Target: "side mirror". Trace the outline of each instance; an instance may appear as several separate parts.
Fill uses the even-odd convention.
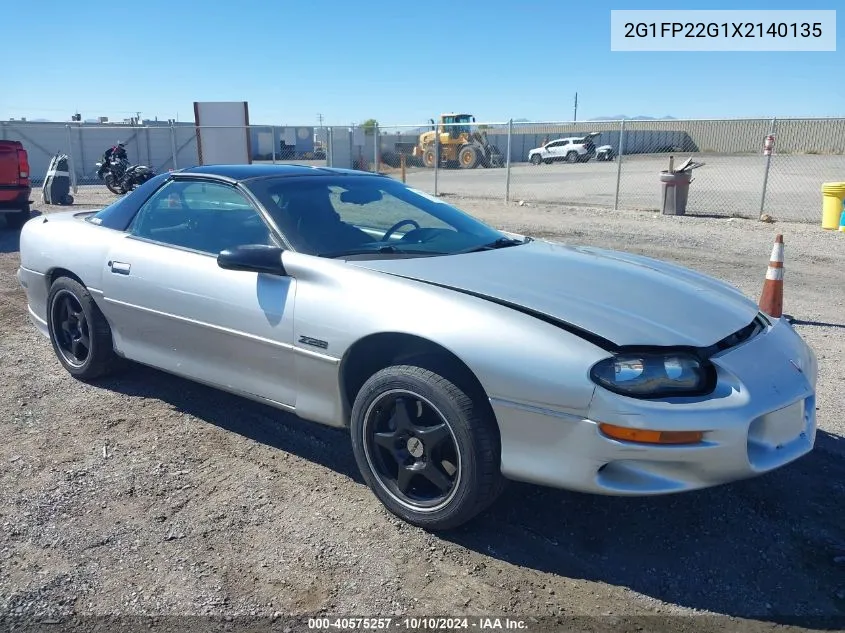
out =
[[[218,266],[223,269],[229,270],[251,272],[283,276],[287,274],[282,262],[283,249],[276,246],[257,244],[239,246],[223,250],[218,254],[217,259]]]

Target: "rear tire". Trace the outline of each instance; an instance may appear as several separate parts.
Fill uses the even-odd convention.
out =
[[[88,290],[82,284],[68,277],[61,277],[52,283],[47,302],[47,319],[49,335],[55,354],[64,368],[75,378],[86,381],[111,374],[120,367],[122,359],[114,352],[110,327]]]
[[[436,157],[435,153],[433,149],[426,149],[423,154],[423,162],[426,168],[434,168],[436,163]]]
[[[352,411],[350,428],[354,455],[361,474],[375,495],[390,512],[408,523],[432,531],[453,529],[471,520],[495,501],[502,489],[504,480],[500,472],[500,444],[496,425],[486,399],[463,388],[440,373],[414,365],[399,365],[385,368],[368,379],[357,395]]]
[[[566,154],[566,162],[573,164],[579,161],[579,158],[577,152],[572,151]]]
[[[117,195],[121,195],[125,192],[122,187],[115,182],[114,176],[110,174],[106,174],[105,179],[105,183],[109,191]]]
[[[31,217],[31,210],[29,204],[27,204],[20,210],[14,213],[3,214],[5,215],[8,228],[15,230],[20,230],[23,226]]]

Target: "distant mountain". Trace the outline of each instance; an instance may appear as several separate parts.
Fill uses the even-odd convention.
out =
[[[576,122],[579,123],[593,121],[607,121],[630,120],[642,120],[646,121],[669,120],[676,120],[676,118],[668,115],[661,117],[655,117],[643,115],[631,116],[619,114],[620,115],[594,117]],[[532,123],[531,119],[521,118],[516,118],[512,120],[515,123]],[[569,121],[561,121],[565,123]]]

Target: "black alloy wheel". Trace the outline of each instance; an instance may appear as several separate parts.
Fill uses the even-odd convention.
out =
[[[350,426],[354,456],[362,476],[375,495],[390,512],[411,524],[432,531],[449,530],[468,522],[494,502],[506,483],[500,472],[501,453],[498,429],[489,401],[479,386],[448,361],[435,357],[401,365],[388,366],[372,375],[358,391],[352,408]]]
[[[365,449],[372,468],[382,485],[401,503],[412,509],[432,509],[447,503],[460,479],[460,461],[455,438],[443,416],[432,403],[419,395],[406,390],[398,389],[382,393],[370,406],[365,415]]]

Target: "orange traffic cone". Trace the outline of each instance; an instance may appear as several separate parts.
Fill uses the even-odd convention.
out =
[[[775,318],[781,318],[783,307],[784,249],[783,236],[779,233],[776,237],[769,263],[759,305],[761,311]]]

